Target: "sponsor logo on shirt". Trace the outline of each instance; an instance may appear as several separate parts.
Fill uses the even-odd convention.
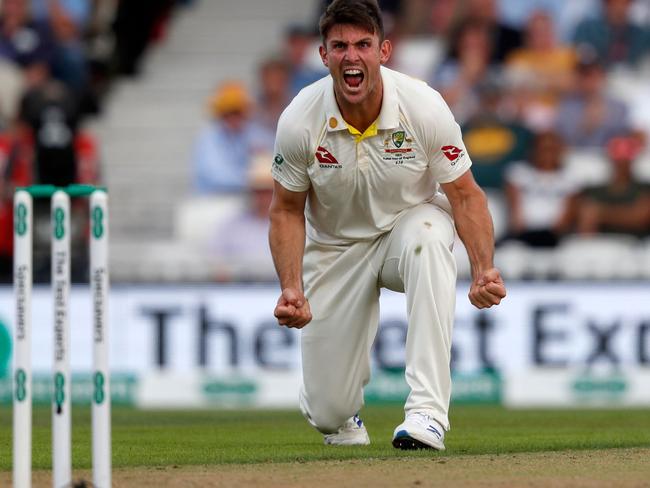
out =
[[[322,168],[343,168],[340,164],[332,154],[326,149],[321,146],[319,146],[316,151],[315,155],[320,164],[318,165]]]
[[[464,150],[452,145],[442,146],[441,150],[446,158],[450,161],[452,166],[456,164],[460,158],[464,155]]]
[[[284,162],[283,156],[279,153],[274,156],[273,160],[272,169],[278,172],[282,172],[282,170],[281,166]]]

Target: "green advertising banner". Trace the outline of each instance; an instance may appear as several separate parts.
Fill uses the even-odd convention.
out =
[[[452,402],[458,404],[497,404],[501,402],[502,394],[502,380],[500,374],[492,369],[478,372],[468,373],[452,373]],[[367,404],[404,403],[409,391],[404,376],[404,369],[376,370],[365,390],[365,399]]]
[[[111,402],[116,405],[126,405],[131,406],[135,405],[138,382],[136,375],[126,374],[112,374],[111,379]],[[91,374],[73,374],[71,388],[73,404],[90,404],[94,390],[93,378]],[[54,381],[52,375],[44,373],[34,373],[33,378],[33,404],[50,404],[54,389]],[[5,376],[0,381],[0,405],[12,405],[12,382],[10,376]]]

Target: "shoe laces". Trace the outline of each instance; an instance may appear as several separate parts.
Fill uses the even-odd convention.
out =
[[[343,425],[339,428],[339,432],[361,429],[363,425],[363,423],[359,416],[355,414],[354,416],[347,419]]]
[[[354,416],[349,418],[343,425],[339,430],[339,432],[343,431],[347,431],[360,429],[363,425],[362,421],[358,415],[354,415]]]
[[[428,431],[433,433],[442,439],[443,435],[441,431],[438,423],[433,417],[428,414],[424,412],[415,412],[408,415],[408,420],[418,424]]]

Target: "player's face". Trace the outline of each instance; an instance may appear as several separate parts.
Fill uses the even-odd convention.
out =
[[[346,24],[334,25],[329,32],[324,46],[320,46],[320,52],[324,65],[328,67],[334,81],[334,87],[339,103],[361,104],[373,96],[381,96],[381,85],[380,66],[388,61],[392,48],[390,42],[386,40],[380,42],[378,35],[369,32],[358,26]]]

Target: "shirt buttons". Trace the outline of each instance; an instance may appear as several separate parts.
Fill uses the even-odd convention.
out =
[[[357,156],[358,158],[358,164],[361,169],[366,169],[369,165],[369,161],[370,161],[367,148],[366,149],[365,145],[363,140],[358,146]]]

